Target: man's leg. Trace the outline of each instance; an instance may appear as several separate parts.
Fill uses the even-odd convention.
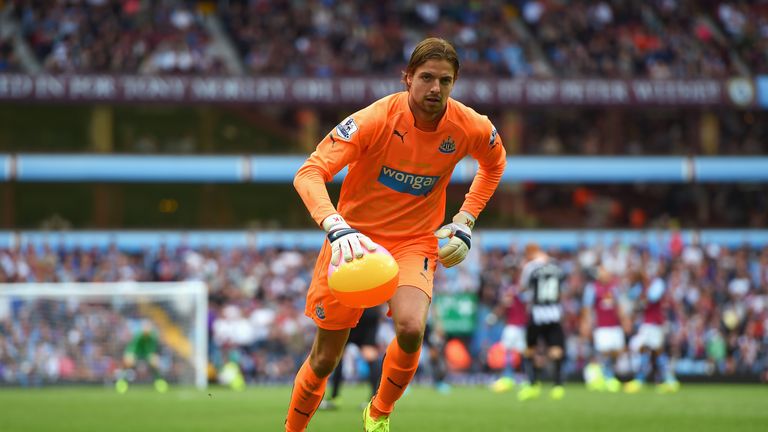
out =
[[[554,346],[548,349],[548,356],[553,365],[553,380],[555,386],[563,386],[562,371],[562,366],[564,353],[562,347]]]
[[[116,391],[121,394],[128,391],[129,381],[133,380],[135,376],[135,372],[133,369],[135,366],[136,358],[134,353],[125,353],[123,359],[123,368],[117,371],[117,377],[118,379],[115,384]]]
[[[371,389],[371,397],[377,393],[380,384],[382,373],[382,366],[378,347],[373,345],[364,345],[361,349],[361,353],[369,368],[369,382]]]
[[[635,393],[641,390],[649,374],[650,362],[650,358],[651,354],[649,348],[640,345],[639,352],[639,364],[637,370],[636,369],[634,379],[628,382],[624,386],[624,391],[628,393]]]
[[[529,344],[524,353],[523,359],[524,367],[527,377],[527,382],[522,383],[517,395],[518,400],[525,401],[538,398],[540,394],[540,385],[539,381],[541,374],[541,370],[540,359],[537,355],[535,341],[533,344],[530,338],[528,341]]]
[[[394,323],[396,336],[389,345],[385,353],[382,370],[382,375],[378,391],[371,402],[370,417],[375,419],[383,416],[387,416],[393,411],[395,402],[401,397],[417,370],[427,316],[430,303],[430,299],[424,291],[412,286],[400,286],[390,301],[390,307]]]
[[[554,346],[549,349],[548,356],[551,361],[553,366],[554,386],[550,392],[550,398],[556,400],[563,399],[565,392],[563,385],[562,373],[564,352],[562,347]]]
[[[358,340],[354,341],[360,348],[360,352],[369,369],[368,379],[372,397],[377,393],[382,374],[382,364],[381,351],[377,339],[381,317],[381,307],[366,309],[361,318],[358,324],[359,334],[356,335]],[[353,341],[353,334],[351,331],[350,336],[350,341]]]
[[[149,369],[152,376],[154,388],[160,393],[164,393],[168,391],[168,384],[163,378],[160,371],[160,358],[158,354],[154,353],[149,355],[148,359],[146,361]]]
[[[290,432],[301,432],[305,430],[311,418],[322,400],[328,378],[338,363],[343,353],[349,333],[349,329],[337,330],[326,330],[318,328],[310,355],[301,367],[295,378],[291,399],[285,423],[285,431]]]
[[[331,378],[332,382],[331,400],[336,399],[339,395],[342,382],[343,378],[343,361],[340,361],[333,373]]]
[[[553,365],[554,386],[550,393],[550,398],[557,400],[562,399],[565,393],[563,385],[563,367],[565,340],[564,333],[561,324],[552,324],[548,331],[547,338],[547,343],[549,347],[548,352],[548,356]]]
[[[535,347],[528,347],[524,353],[523,360],[525,373],[528,379],[528,383],[532,385],[538,383],[538,378],[540,374],[540,370],[535,361]]]
[[[537,398],[540,393],[540,386],[538,382],[540,374],[540,366],[537,362],[536,353],[541,327],[530,323],[526,326],[526,333],[525,337],[526,343],[526,347],[524,351],[522,360],[524,373],[527,377],[527,382],[523,382],[518,392],[517,397],[519,401],[525,401]]]
[[[620,351],[612,351],[605,354],[604,370],[604,374],[606,379],[606,387],[609,392],[616,392],[620,391],[621,387],[621,383],[616,377],[616,367],[620,353]]]
[[[528,379],[528,384],[533,385],[537,384],[540,374],[540,367],[536,361],[536,353],[541,327],[529,324],[526,330],[526,348],[523,355],[523,369]]]

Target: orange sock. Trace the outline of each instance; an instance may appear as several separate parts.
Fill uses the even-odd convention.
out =
[[[300,432],[305,431],[310,420],[320,404],[324,394],[328,377],[321,378],[316,375],[309,364],[309,358],[303,364],[297,374],[294,383],[291,399],[285,424],[285,428],[286,432]]]
[[[415,374],[418,367],[419,359],[421,348],[414,353],[407,353],[401,349],[395,337],[388,347],[383,361],[381,382],[377,394],[374,396],[370,414],[375,418],[390,414],[393,411],[395,403],[402,395]]]

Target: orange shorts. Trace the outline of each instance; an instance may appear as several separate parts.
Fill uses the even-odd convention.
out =
[[[331,293],[327,283],[327,274],[331,256],[331,248],[329,242],[325,241],[320,251],[313,273],[313,277],[309,287],[306,300],[305,315],[313,319],[318,327],[328,330],[337,330],[355,327],[365,309],[352,308],[342,305]],[[387,249],[397,261],[399,268],[399,286],[409,285],[419,288],[432,298],[433,279],[437,260],[437,240],[433,235],[415,240],[410,240],[398,242],[389,242],[373,240]]]

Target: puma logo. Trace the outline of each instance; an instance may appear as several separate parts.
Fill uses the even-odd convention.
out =
[[[405,387],[402,385],[400,385],[396,383],[389,377],[387,377],[387,381],[398,388],[398,389],[402,389]]]
[[[404,143],[404,139],[405,135],[409,132],[405,131],[407,132],[401,134],[400,132],[395,129],[393,132],[393,135],[398,136],[401,140],[402,143]]]
[[[330,138],[332,142],[332,149],[335,146],[336,142],[336,141],[334,137],[332,131],[329,135]]]
[[[310,417],[310,413],[301,411],[297,408],[294,408],[294,411],[309,418]]]

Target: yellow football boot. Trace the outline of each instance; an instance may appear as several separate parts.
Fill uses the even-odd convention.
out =
[[[369,402],[364,409],[363,414],[363,420],[364,432],[390,432],[389,423],[389,416],[384,416],[377,419],[373,419],[369,414],[372,402]]]
[[[154,387],[157,392],[162,393],[166,393],[168,390],[169,386],[167,382],[163,379],[159,378],[154,381]]]
[[[619,392],[621,389],[621,383],[618,379],[614,377],[606,381],[605,386],[605,388],[608,392],[615,393]]]
[[[501,377],[493,383],[490,387],[491,391],[495,393],[501,393],[509,391],[513,388],[515,384],[513,379],[509,377]]]
[[[606,382],[602,371],[602,367],[598,363],[592,362],[585,367],[584,372],[584,377],[587,389],[590,391],[603,391],[605,388]]]
[[[640,392],[642,390],[643,384],[642,382],[636,379],[626,383],[624,386],[624,392],[627,393],[632,394]]]
[[[551,400],[559,400],[563,399],[565,395],[565,391],[563,386],[558,385],[558,386],[553,387],[550,391],[549,395]]]
[[[523,384],[518,392],[517,397],[519,401],[526,401],[535,399],[539,397],[541,392],[541,385],[538,383],[533,385],[529,384]]]
[[[128,382],[124,379],[120,379],[115,383],[115,387],[116,391],[120,394],[123,394],[127,392],[129,387],[129,386]]]
[[[674,380],[670,380],[660,384],[656,385],[656,392],[659,394],[667,394],[676,393],[679,389],[680,385],[678,381]]]

